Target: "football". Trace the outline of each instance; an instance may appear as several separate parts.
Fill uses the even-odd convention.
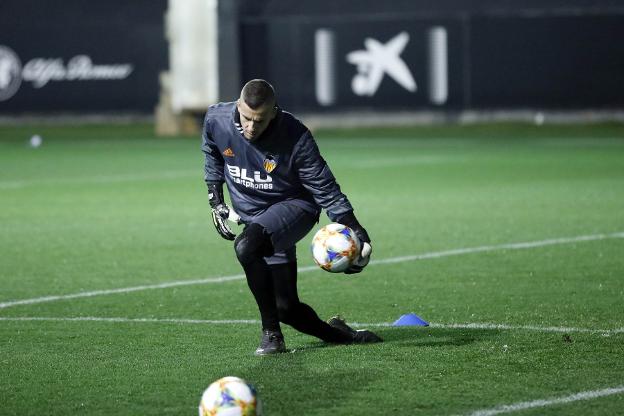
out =
[[[344,225],[336,223],[332,223],[323,227],[317,231],[312,240],[311,249],[313,258],[317,265],[328,272],[337,273],[344,272],[358,258],[360,251],[360,244],[359,240],[352,229]]]
[[[214,382],[203,392],[199,407],[199,416],[258,416],[262,415],[261,406],[256,390],[253,386],[241,378],[229,376],[220,379]]]

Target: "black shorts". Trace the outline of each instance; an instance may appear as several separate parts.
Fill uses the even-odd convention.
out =
[[[284,201],[271,206],[262,213],[253,217],[251,222],[261,224],[270,236],[275,251],[273,255],[265,258],[268,264],[279,264],[288,263],[296,261],[296,243],[308,234],[308,233],[318,221],[319,217],[319,213],[312,213],[303,209],[290,201]]]

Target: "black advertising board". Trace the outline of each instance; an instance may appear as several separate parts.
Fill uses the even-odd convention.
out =
[[[624,107],[624,15],[578,15],[574,16],[482,16],[471,19],[470,38],[470,67],[472,91],[472,105],[484,108],[497,107],[595,108]]]
[[[164,33],[163,15],[166,9],[166,0],[106,1],[86,1],[76,0],[64,1],[61,8],[58,2],[4,0],[0,8],[0,114],[41,113],[152,112],[157,102],[159,91],[159,73],[167,68],[167,45]]]
[[[334,61],[334,93],[322,90],[323,65],[321,61],[303,68],[316,70],[307,74],[315,80],[315,84],[307,84],[308,94],[313,92],[317,103],[326,106],[337,105],[353,108],[377,108],[389,104],[395,108],[447,107],[461,104],[461,66],[455,63],[461,61],[461,33],[459,23],[449,20],[442,21],[405,19],[391,21],[366,21],[356,25],[328,25],[321,28],[308,26],[302,33],[303,50],[320,48],[324,37],[333,38],[334,46],[333,57],[325,57]],[[434,39],[436,33],[442,36],[446,63],[442,81],[448,91],[436,100],[430,92],[433,81],[432,57],[437,44]],[[316,50],[316,58],[322,59],[323,50]],[[310,91],[314,85],[315,91]]]
[[[278,87],[281,105],[288,109],[318,112],[353,111],[450,110],[540,108],[549,109],[624,108],[624,41],[624,9],[609,1],[589,2],[585,0],[506,3],[491,0],[465,3],[458,0],[426,3],[398,0],[386,2],[362,1],[355,10],[350,3],[325,0],[297,3],[282,1],[261,2],[228,0],[220,3],[220,89],[223,99],[234,99],[243,81],[263,76]],[[159,74],[168,68],[168,46],[164,31],[164,16],[168,0],[65,0],[61,3],[32,0],[3,0],[0,4],[0,115],[31,113],[53,113],[152,112],[159,95]]]
[[[245,79],[263,74],[285,88],[280,88],[280,98],[285,106],[293,105],[307,110],[356,109],[402,108],[407,109],[433,107],[450,108],[462,105],[462,43],[460,22],[453,20],[410,19],[386,21],[378,19],[360,20],[348,24],[339,20],[326,20],[322,23],[285,21],[268,25],[246,25],[243,34],[243,69]],[[245,50],[245,45],[253,45],[252,40],[268,43],[268,55],[256,54],[253,46]],[[434,95],[432,84],[438,84],[443,90]],[[443,54],[443,61],[434,62],[437,51]]]
[[[549,109],[621,108],[624,104],[624,41],[624,13],[609,13],[572,11],[552,12],[469,12],[434,15],[366,15],[364,10],[358,9],[358,14],[332,17],[302,16],[244,19],[241,28],[241,75],[243,80],[260,77],[272,80],[279,89],[281,104],[290,109],[317,112],[334,111],[471,110],[544,108]]]

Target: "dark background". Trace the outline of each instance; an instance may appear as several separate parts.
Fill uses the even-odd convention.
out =
[[[624,103],[624,7],[617,1],[468,1],[359,1],[356,9],[351,2],[319,1],[294,4],[284,1],[257,2],[243,1],[239,2],[242,55],[241,80],[263,76],[279,86],[282,105],[305,111],[322,111],[374,109],[378,111],[438,109],[467,110],[534,108],[552,109],[621,108]],[[350,91],[350,83],[356,69],[343,58],[350,51],[364,48],[363,39],[368,36],[384,42],[405,30],[412,38],[401,56],[416,79],[418,91],[411,94],[386,76],[375,97],[358,97]],[[335,30],[339,50],[338,97],[335,105],[325,108],[317,104],[314,94],[314,51],[312,37],[318,27]],[[448,31],[449,98],[442,107],[430,104],[426,97],[427,89],[425,35],[426,27],[443,25]]]
[[[342,110],[349,111],[443,110],[448,111],[502,109],[616,109],[624,107],[624,6],[620,1],[588,0],[501,1],[487,0],[458,1],[362,0],[357,2],[329,0],[297,1],[220,0],[219,8],[219,95],[222,100],[234,99],[247,79],[264,77],[277,86],[281,105],[293,111],[317,112]],[[159,97],[159,72],[168,70],[168,45],[165,37],[164,16],[168,0],[65,0],[61,3],[32,0],[3,0],[0,4],[0,44],[14,50],[23,64],[34,57],[62,58],[65,63],[76,55],[89,55],[96,66],[130,62],[135,68],[129,78],[122,81],[51,82],[43,88],[36,89],[24,81],[15,96],[0,103],[0,114],[47,113],[61,112],[84,113],[129,112],[152,113]],[[418,90],[411,94],[386,75],[374,97],[357,97],[349,88],[356,69],[344,59],[347,52],[364,48],[364,38],[371,37],[385,43],[403,30],[409,33],[410,41],[401,55],[417,82]],[[314,79],[314,33],[319,28],[333,29],[337,42],[336,103],[324,108],[316,102]],[[441,106],[430,103],[427,96],[426,29],[440,25],[448,31],[449,99]]]
[[[159,72],[166,69],[168,65],[167,43],[164,34],[164,15],[167,5],[167,0],[134,0],[130,1],[114,0],[100,1],[71,0],[55,1],[21,0],[1,0],[0,5],[0,44],[13,50],[19,57],[23,67],[32,58],[61,58],[65,64],[76,55],[89,55],[94,65],[107,65],[117,63],[131,63],[134,68],[129,78],[122,80],[51,81],[42,88],[33,88],[32,83],[23,81],[18,91],[12,98],[0,102],[0,114],[14,113],[83,112],[93,113],[108,112],[152,112],[159,96]]]

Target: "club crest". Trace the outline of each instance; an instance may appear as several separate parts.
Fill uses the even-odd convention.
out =
[[[264,168],[267,173],[271,173],[276,167],[277,163],[274,156],[270,154],[268,154],[264,160],[263,165]]]

